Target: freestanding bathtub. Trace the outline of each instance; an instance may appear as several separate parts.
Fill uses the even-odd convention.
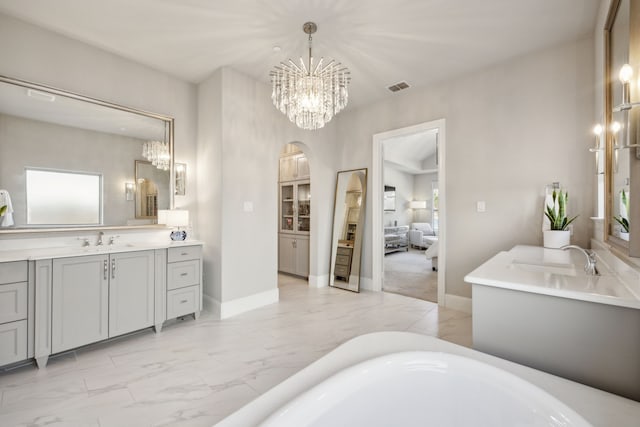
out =
[[[281,427],[285,426],[308,427],[338,427],[357,426],[378,427],[401,426],[405,427],[448,426],[591,426],[585,420],[564,404],[539,388],[508,372],[472,359],[447,353],[423,352],[395,353],[372,359],[343,370],[313,388],[278,410],[263,423],[260,427]]]
[[[314,426],[349,427],[474,426],[637,426],[640,419],[640,403],[432,337],[404,332],[378,332],[357,337],[348,341],[221,421],[216,427],[295,427]]]

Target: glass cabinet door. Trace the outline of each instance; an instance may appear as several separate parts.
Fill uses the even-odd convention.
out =
[[[310,232],[310,199],[311,201],[310,183],[302,183],[297,185],[297,231],[306,232]]]
[[[281,202],[280,212],[281,217],[280,222],[280,231],[294,231],[294,184],[285,184],[280,187],[281,192],[280,196]]]

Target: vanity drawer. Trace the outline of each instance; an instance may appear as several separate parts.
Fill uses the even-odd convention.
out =
[[[167,274],[168,280],[166,289],[171,290],[199,284],[200,282],[200,260],[192,260],[190,261],[184,261],[167,264]]]
[[[0,284],[3,284],[19,282],[27,282],[27,261],[17,261],[13,262],[0,263]]]
[[[168,262],[170,263],[174,262],[181,261],[200,259],[202,254],[202,250],[201,246],[198,245],[194,246],[188,246],[169,248],[168,251]]]
[[[27,359],[27,321],[25,320],[15,322],[0,324],[0,365],[5,365]]]
[[[168,291],[167,294],[167,318],[171,319],[177,317],[188,314],[194,313],[199,310],[199,299],[198,301],[199,286],[192,286],[190,287]]]
[[[22,282],[3,285],[0,285],[0,324],[13,321],[25,319],[27,318],[27,282]]]

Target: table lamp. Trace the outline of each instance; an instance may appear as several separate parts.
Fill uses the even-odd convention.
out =
[[[164,224],[168,226],[177,228],[177,230],[173,230],[170,235],[172,241],[182,241],[186,239],[187,234],[185,230],[180,230],[180,227],[187,227],[189,224],[189,214],[187,210],[158,210],[158,224]]]

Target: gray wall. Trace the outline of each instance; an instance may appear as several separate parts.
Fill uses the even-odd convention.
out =
[[[277,288],[277,251],[278,179],[279,157],[284,145],[295,142],[309,159],[312,187],[310,249],[310,283],[326,284],[328,279],[335,171],[336,142],[334,122],[319,131],[302,131],[272,106],[270,98],[271,88],[229,68],[224,68],[217,71],[198,87],[198,104],[200,109],[198,131],[198,162],[200,189],[199,199],[201,216],[209,215],[198,225],[212,255],[206,259],[205,272],[209,278],[205,293],[220,302],[226,302]],[[245,200],[253,203],[253,212],[244,212],[243,207]]]
[[[395,211],[385,211],[383,217],[383,224],[386,226],[393,226],[396,220],[398,226],[410,225],[413,218],[413,213],[409,206],[409,202],[413,200],[414,188],[414,184],[413,175],[398,170],[392,167],[384,166],[384,185],[394,186],[396,190]]]
[[[558,180],[571,192],[570,213],[581,215],[574,228],[573,243],[588,246],[591,226],[589,219],[593,210],[593,159],[587,149],[593,141],[590,134],[594,114],[593,39],[587,38],[530,54],[445,82],[421,89],[415,88],[368,107],[345,112],[338,119],[338,133],[344,152],[353,154],[347,159],[343,156],[342,167],[366,165],[371,168],[373,134],[443,118],[446,118],[446,148],[447,240],[446,293],[471,297],[470,287],[464,283],[463,277],[497,252],[511,248],[515,244],[541,245],[542,198],[545,184]],[[364,246],[362,275],[372,277],[371,244]],[[487,213],[476,213],[474,203],[479,200],[486,201]],[[369,203],[366,217],[371,218],[371,207]],[[371,237],[370,222],[365,235]]]
[[[427,208],[414,210],[413,215],[413,222],[427,222],[431,223],[431,210],[433,202],[432,197],[432,182],[438,181],[438,173],[431,173],[429,174],[416,174],[414,177],[414,199],[416,200],[427,201]]]

